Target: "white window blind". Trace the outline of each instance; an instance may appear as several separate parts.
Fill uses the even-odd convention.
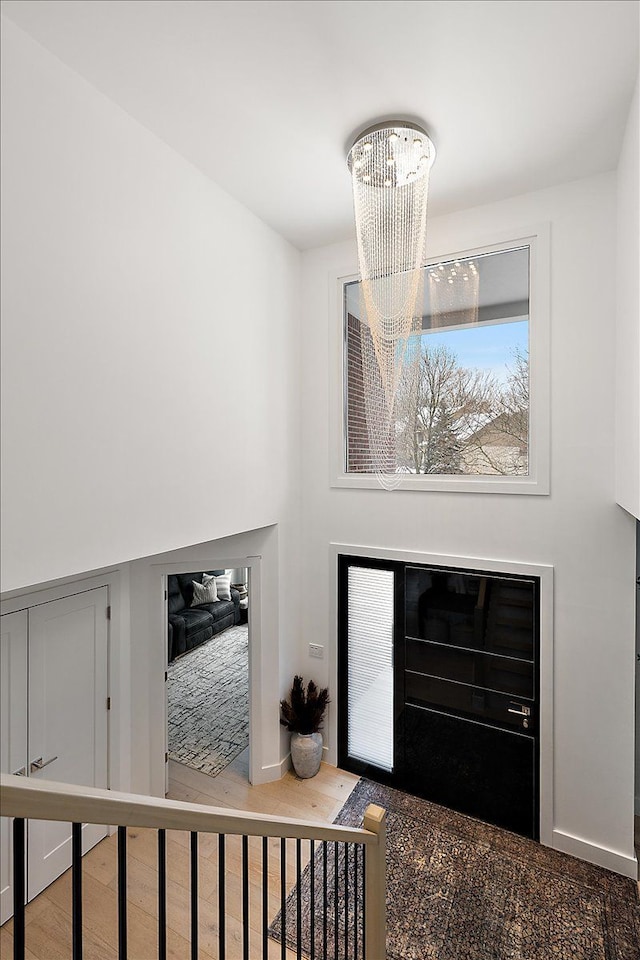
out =
[[[348,756],[391,772],[393,768],[393,637],[394,615],[394,571],[349,566],[348,574]]]

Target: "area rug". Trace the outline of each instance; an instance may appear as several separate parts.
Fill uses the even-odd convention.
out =
[[[636,883],[505,831],[395,790],[364,780],[359,782],[334,822],[358,827],[368,803],[375,803],[387,809],[388,850],[387,855],[387,955],[390,960],[619,960],[637,960],[640,956],[640,911]],[[323,957],[325,945],[321,849],[315,854],[315,956]],[[301,883],[301,931],[304,956],[311,956],[310,865],[306,866]],[[331,852],[328,861],[326,945],[328,956],[334,957],[335,876]],[[339,955],[350,960],[354,957],[353,943],[344,949],[344,857],[338,860]],[[297,923],[297,890],[295,886],[286,903],[286,943],[295,951]],[[353,864],[349,863],[348,905],[349,923],[353,918]],[[281,942],[281,913],[269,929],[272,938]],[[356,956],[362,957],[361,937]]]
[[[248,664],[248,625],[239,625],[231,627],[175,660],[168,666],[168,752],[171,759],[214,777],[249,745]]]

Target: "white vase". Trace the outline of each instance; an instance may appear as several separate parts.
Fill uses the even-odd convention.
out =
[[[291,756],[294,769],[298,777],[304,779],[313,777],[318,773],[322,758],[323,743],[322,734],[316,733],[305,735],[295,732],[291,736]]]

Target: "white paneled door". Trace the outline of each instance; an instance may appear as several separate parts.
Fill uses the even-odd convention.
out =
[[[29,698],[29,775],[33,778],[104,788],[108,787],[107,694],[107,587],[36,606],[29,610],[29,661],[28,676]],[[27,889],[29,901],[71,865],[71,824],[29,820],[27,839]],[[83,853],[108,834],[106,826],[86,825],[83,829]]]
[[[28,612],[25,610],[1,616],[0,621],[0,773],[25,774],[27,764],[27,638]],[[10,818],[0,818],[0,924],[4,923],[13,913],[12,875],[12,822]]]
[[[108,738],[107,711],[108,657],[107,588],[103,587],[35,606],[1,617],[0,728],[0,768],[2,772],[25,775],[35,779],[106,788],[108,784]],[[71,824],[32,820],[27,823],[27,900],[31,900],[71,865]],[[13,913],[12,884],[12,839],[9,819],[0,820],[0,923]],[[86,825],[83,829],[83,853],[108,834],[105,826]]]

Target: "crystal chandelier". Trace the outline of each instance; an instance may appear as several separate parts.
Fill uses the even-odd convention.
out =
[[[409,349],[410,336],[422,330],[423,296],[423,264],[425,257],[426,223],[429,173],[435,157],[435,147],[423,129],[405,121],[378,123],[359,134],[348,153],[347,162],[352,181],[359,265],[361,278],[360,343],[366,420],[369,443],[370,466],[384,488],[392,489],[402,480],[396,471],[395,451],[396,404],[404,367],[417,351]]]
[[[430,312],[430,328],[455,325],[472,324],[478,323],[479,291],[479,271],[473,260],[467,259],[438,264],[428,269]]]

